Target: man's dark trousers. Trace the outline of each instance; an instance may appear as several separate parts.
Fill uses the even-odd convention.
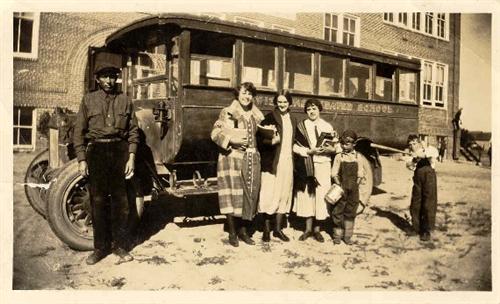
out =
[[[434,229],[437,205],[437,184],[435,170],[429,165],[418,167],[414,171],[412,195],[410,209],[413,227],[417,233],[421,234],[430,232],[433,228]]]
[[[90,196],[94,236],[94,249],[106,252],[114,249],[121,248],[126,249],[128,245],[128,228],[129,208],[125,180],[125,165],[128,159],[128,142],[121,140],[112,142],[94,142],[89,145],[87,152],[87,157],[89,172]]]

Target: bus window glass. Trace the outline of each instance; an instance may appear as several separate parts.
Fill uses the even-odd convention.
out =
[[[393,101],[393,92],[395,76],[395,68],[387,65],[377,64],[376,69],[375,90],[375,94],[374,99],[378,100],[389,101]]]
[[[166,63],[165,46],[161,45],[144,52],[140,52],[134,61],[131,70],[131,77],[134,79],[140,79],[162,75],[166,75]]]
[[[348,96],[355,98],[369,99],[371,94],[371,82],[372,66],[365,64],[351,61],[349,64],[349,92]]]
[[[345,60],[341,58],[337,58],[329,56],[325,56],[321,55],[320,62],[320,68],[319,91],[320,95],[343,95],[344,79],[344,68]]]
[[[190,83],[196,85],[219,86],[227,87],[231,86],[233,66],[232,61],[234,40],[219,36],[213,33],[206,33],[200,32],[192,34],[191,45]]]
[[[291,50],[285,50],[285,76],[284,87],[290,89],[305,92],[312,93],[313,89],[313,55],[310,53]]]
[[[144,52],[140,52],[134,56],[130,57],[127,63],[129,74],[130,75],[128,84],[131,89],[133,99],[148,99],[165,98],[167,95],[167,86],[165,81],[167,70],[167,64],[165,50],[165,45],[158,45],[160,46],[152,47]]]
[[[276,88],[275,67],[275,48],[271,46],[252,44],[254,43],[244,43],[243,48],[242,82],[248,81],[253,83],[257,87],[272,88]]]
[[[152,82],[150,83],[145,83],[135,84],[133,87],[133,99],[151,99],[164,98],[167,96],[166,91],[166,86],[165,82]]]
[[[417,89],[416,82],[416,73],[407,70],[401,69],[399,75],[399,98],[400,102],[412,103],[416,103],[416,87]]]

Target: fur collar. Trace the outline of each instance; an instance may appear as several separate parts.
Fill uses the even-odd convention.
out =
[[[227,108],[227,113],[231,115],[233,119],[238,120],[240,119],[244,112],[238,100],[234,99],[230,106],[228,107]],[[264,116],[262,112],[252,103],[251,114],[257,122],[258,123],[260,123],[264,118]]]

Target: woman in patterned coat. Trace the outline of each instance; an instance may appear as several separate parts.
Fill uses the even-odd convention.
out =
[[[218,192],[220,212],[227,216],[227,224],[229,232],[229,243],[236,248],[239,244],[238,238],[250,245],[255,244],[247,233],[247,229],[256,213],[260,187],[260,155],[257,149],[256,136],[257,126],[264,118],[262,112],[253,104],[253,100],[256,95],[256,87],[250,82],[243,82],[234,92],[235,98],[230,105],[222,110],[211,132],[211,138],[220,148],[217,167],[217,171],[219,192]],[[237,235],[235,217],[239,223],[239,230]]]

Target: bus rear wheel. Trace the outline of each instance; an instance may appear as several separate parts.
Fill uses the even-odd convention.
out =
[[[373,178],[373,169],[371,164],[366,157],[361,154],[359,154],[358,163],[363,167],[365,176],[364,180],[362,182],[359,186],[359,196],[361,201],[365,206],[368,205],[372,192],[374,183]]]
[[[45,187],[50,182],[48,174],[49,168],[49,151],[46,149],[38,154],[31,162],[28,167],[24,179],[24,190],[29,203],[35,211],[45,218],[46,216],[47,189]]]
[[[47,217],[52,230],[58,237],[72,249],[81,250],[93,250],[93,233],[91,215],[91,210],[88,183],[87,179],[81,176],[78,171],[78,164],[76,160],[66,163],[57,176],[57,180],[53,184],[49,192],[47,210]]]

